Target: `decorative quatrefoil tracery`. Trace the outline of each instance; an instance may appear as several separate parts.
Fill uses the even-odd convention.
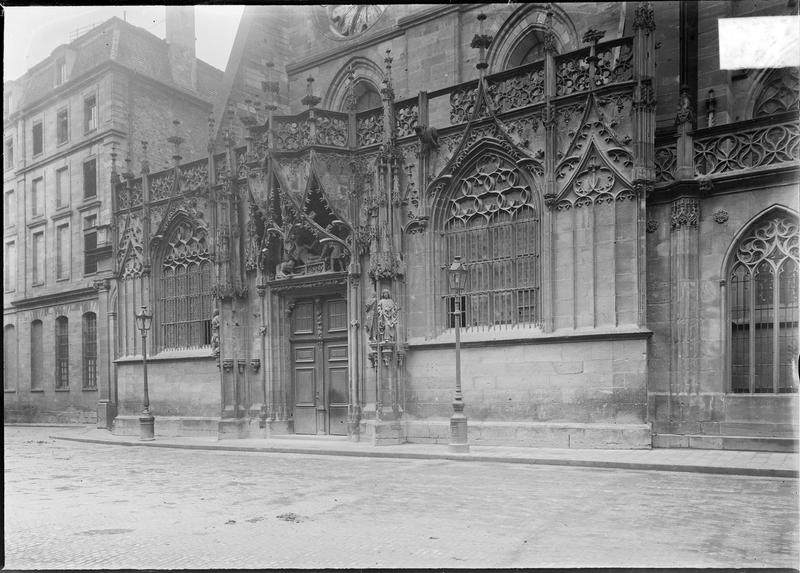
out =
[[[511,218],[522,209],[535,208],[531,189],[524,181],[517,168],[498,155],[490,153],[482,157],[472,174],[462,179],[450,201],[450,212],[446,221],[446,226],[451,226],[455,224],[470,225],[482,220],[488,223],[494,218],[504,214]]]
[[[763,221],[756,225],[750,234],[740,242],[740,246],[737,250],[735,256],[738,261],[751,268],[756,268],[761,262],[768,260],[776,267],[788,256],[798,261],[800,257],[798,251],[798,226],[797,219],[788,215],[781,215]]]

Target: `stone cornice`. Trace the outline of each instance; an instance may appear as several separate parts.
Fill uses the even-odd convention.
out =
[[[575,332],[533,333],[532,335],[507,338],[487,338],[483,340],[464,340],[462,333],[461,347],[466,348],[478,348],[515,345],[554,344],[602,341],[643,340],[651,337],[653,333],[650,329],[638,329],[634,330],[602,330],[586,332]],[[454,348],[455,344],[454,340],[436,340],[416,341],[409,339],[408,344],[409,350],[434,350]]]
[[[97,291],[91,286],[76,289],[16,300],[11,302],[11,306],[21,310],[24,309],[73,302],[77,302],[81,300],[86,300],[97,297]]]

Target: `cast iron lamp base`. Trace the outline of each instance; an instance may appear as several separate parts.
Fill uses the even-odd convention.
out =
[[[140,423],[140,441],[154,441],[154,418],[149,411],[145,411],[139,419]]]
[[[454,412],[450,419],[450,430],[451,438],[448,447],[449,452],[454,453],[469,453],[467,417],[463,414],[464,406],[463,400],[457,397],[453,403]]]

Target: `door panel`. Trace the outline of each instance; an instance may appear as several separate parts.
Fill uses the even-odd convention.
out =
[[[346,301],[339,298],[322,299],[296,301],[293,313],[292,344],[292,368],[295,393],[294,416],[296,434],[322,434],[347,435],[348,385],[347,308]],[[326,319],[318,332],[315,328],[314,316]]]
[[[348,379],[347,348],[346,342],[338,344],[329,343],[327,347],[326,379],[328,386],[329,424],[329,434],[347,435]]]
[[[303,434],[317,434],[316,408],[317,378],[316,374],[317,370],[315,347],[310,345],[298,346],[294,347],[294,377],[295,399],[295,432]]]

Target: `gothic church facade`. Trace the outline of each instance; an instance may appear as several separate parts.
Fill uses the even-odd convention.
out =
[[[208,132],[208,155],[182,163],[183,137],[172,137],[174,167],[157,172],[132,173],[113,163],[113,255],[110,259],[114,370],[107,383],[115,405],[113,432],[137,434],[142,401],[142,341],[132,318],[143,304],[153,310],[153,328],[147,341],[151,407],[159,434],[263,437],[282,433],[339,435],[381,443],[448,443],[455,386],[455,324],[460,322],[462,387],[471,443],[565,447],[693,447],[793,449],[797,433],[798,98],[796,69],[720,71],[716,49],[718,17],[783,15],[786,3],[605,2],[507,5],[247,7]],[[464,293],[449,292],[446,270],[456,256],[465,264],[470,278]]]

